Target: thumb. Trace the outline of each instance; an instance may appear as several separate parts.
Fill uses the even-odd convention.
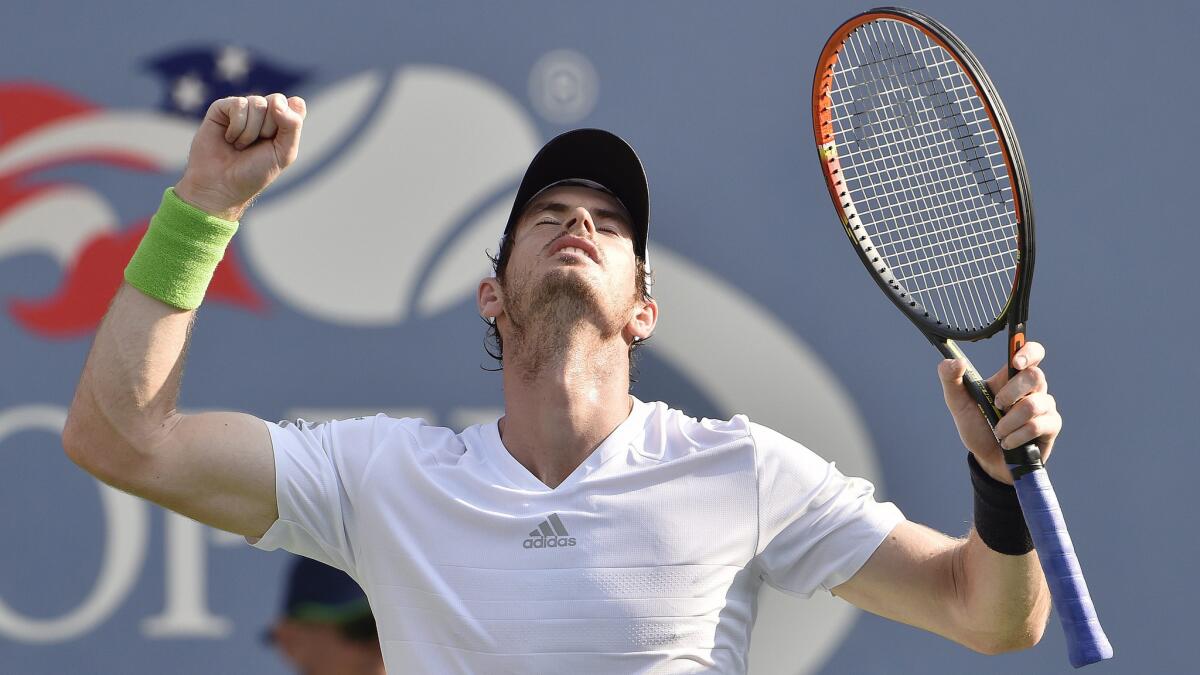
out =
[[[306,115],[306,103],[302,97],[294,96],[287,99],[288,106],[291,110],[299,115],[303,119]]]
[[[281,95],[272,95],[271,100],[270,113],[277,126],[277,130],[274,141],[281,168],[285,168],[295,160],[298,154],[301,130],[306,113],[306,105],[303,99],[299,97],[291,97],[286,99]]]
[[[970,398],[961,380],[967,371],[967,363],[961,359],[945,359],[938,364],[938,374],[942,385],[945,402],[951,410],[957,409],[965,400]]]

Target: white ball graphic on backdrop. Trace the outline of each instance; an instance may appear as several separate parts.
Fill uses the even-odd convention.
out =
[[[325,321],[358,326],[392,325],[405,319],[413,310],[407,303],[426,261],[451,228],[473,213],[479,213],[468,231],[490,233],[471,259],[442,257],[453,269],[438,270],[450,286],[439,283],[427,286],[423,311],[435,311],[445,302],[462,298],[489,269],[483,250],[495,244],[513,195],[495,196],[508,185],[515,187],[527,162],[541,144],[528,115],[499,87],[474,75],[437,65],[401,68],[388,83],[381,74],[356,76],[312,99],[304,140],[317,136],[316,148],[305,146],[292,174],[302,176],[303,186],[280,199],[265,202],[247,215],[243,246],[255,269],[274,294],[301,312]],[[363,122],[371,104],[386,84],[390,86],[376,112],[352,137],[348,148],[310,178],[305,167],[328,161],[339,140]]]

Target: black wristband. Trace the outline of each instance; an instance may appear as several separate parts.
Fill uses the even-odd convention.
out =
[[[993,478],[984,471],[972,453],[967,453],[974,493],[974,515],[975,529],[984,543],[992,550],[1009,555],[1023,555],[1033,550],[1034,546],[1019,503],[1015,488]]]

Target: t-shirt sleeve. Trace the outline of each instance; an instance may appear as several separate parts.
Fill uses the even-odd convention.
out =
[[[251,545],[264,550],[274,550],[279,548],[326,563],[356,577],[355,532],[355,508],[360,485],[386,416],[378,416],[313,424],[303,420],[267,422],[274,453],[278,518],[260,539],[246,538]]]
[[[767,583],[783,591],[807,597],[820,588],[827,591],[852,577],[904,517],[898,508],[889,502],[879,503],[874,496],[874,487],[868,480],[844,476],[837,468],[802,445],[770,429],[757,424],[750,424],[755,443],[759,490],[759,540],[757,558]]]

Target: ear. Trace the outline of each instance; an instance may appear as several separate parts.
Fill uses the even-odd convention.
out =
[[[652,298],[645,301],[639,301],[635,306],[635,312],[626,327],[630,340],[637,341],[643,340],[651,336],[657,324],[659,309],[656,301]]]
[[[503,292],[499,280],[495,277],[487,277],[480,281],[477,291],[477,305],[480,315],[491,322],[495,321],[503,311]]]

